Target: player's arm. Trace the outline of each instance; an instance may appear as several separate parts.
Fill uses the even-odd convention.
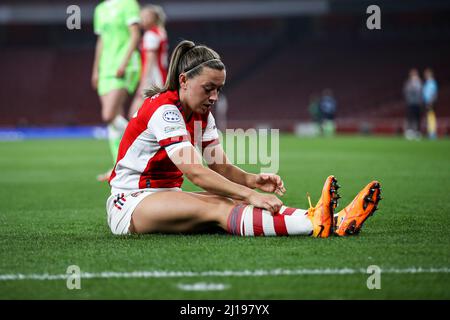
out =
[[[91,84],[95,91],[97,89],[99,73],[99,63],[101,54],[103,49],[102,40],[100,36],[97,37],[95,53],[91,79]]]
[[[280,210],[282,203],[277,197],[269,194],[261,194],[241,184],[236,183],[228,179],[207,167],[203,166],[201,157],[197,150],[190,144],[186,143],[173,151],[168,152],[169,157],[178,168],[191,182],[203,189],[211,193],[247,202],[256,206],[276,213]]]
[[[138,23],[134,23],[128,26],[130,33],[130,39],[127,51],[123,61],[118,70],[116,76],[118,77],[122,77],[125,73],[126,68],[130,60],[133,53],[137,48],[141,37],[140,32],[139,24]]]
[[[230,162],[220,143],[219,143],[205,147],[210,149],[204,152],[206,162],[208,163],[208,167],[229,180],[252,189],[256,188],[266,192],[276,193],[281,196],[285,193],[286,189],[284,188],[284,184],[282,180],[278,175],[270,174],[257,174],[249,173],[234,165]]]
[[[234,166],[229,160],[224,151],[220,143],[215,144],[211,144],[205,148],[204,152],[204,156],[209,168],[221,175],[234,182],[248,187],[254,189],[255,187],[253,183],[254,178],[255,174],[248,173],[238,167]]]

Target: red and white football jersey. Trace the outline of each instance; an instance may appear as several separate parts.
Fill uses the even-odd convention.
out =
[[[117,161],[109,181],[112,194],[127,193],[140,189],[181,187],[183,180],[183,174],[170,159],[168,155],[182,147],[191,144],[204,148],[211,144],[219,143],[219,138],[214,118],[210,112],[204,115],[192,113],[189,119],[186,119],[176,91],[168,91],[146,99],[134,118],[131,119],[125,131],[120,144]],[[194,130],[198,131],[194,135]]]
[[[157,27],[153,27],[144,33],[141,46],[142,70],[147,70],[148,67],[146,59],[146,51],[154,51],[157,56],[157,64],[152,66],[148,73],[148,77],[147,81],[148,85],[155,85],[161,88],[165,83],[167,77],[168,57],[168,40],[165,31]]]

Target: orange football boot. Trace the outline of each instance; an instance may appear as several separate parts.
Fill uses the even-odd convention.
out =
[[[378,204],[381,199],[381,184],[377,181],[372,181],[362,189],[349,205],[339,212],[335,218],[335,234],[339,236],[351,235],[359,233],[363,224],[377,209]]]
[[[338,190],[339,186],[334,176],[329,176],[326,180],[324,186],[322,190],[322,194],[320,198],[315,207],[312,207],[310,198],[308,193],[308,198],[310,207],[307,214],[313,225],[313,232],[311,236],[321,238],[328,238],[333,231],[334,211],[337,206],[337,202],[340,197],[338,194]]]

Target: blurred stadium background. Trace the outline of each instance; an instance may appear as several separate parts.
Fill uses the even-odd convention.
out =
[[[366,9],[372,2],[355,0],[209,1],[152,1],[164,7],[168,17],[167,26],[171,50],[181,38],[210,45],[221,54],[228,68],[228,77],[225,92],[228,99],[228,128],[271,127],[293,132],[298,123],[311,121],[308,107],[310,96],[319,93],[325,88],[331,88],[338,102],[337,119],[337,132],[368,132],[394,134],[402,132],[406,109],[401,91],[409,69],[416,66],[421,71],[426,67],[433,68],[440,88],[437,107],[438,127],[440,136],[448,134],[450,123],[450,10],[450,1],[376,1],[381,8],[381,30],[367,30],[366,25]],[[1,111],[0,126],[6,127],[95,125],[101,123],[99,99],[89,85],[96,38],[92,29],[92,14],[97,1],[79,0],[75,3],[81,7],[81,30],[67,30],[66,25],[66,9],[73,1],[29,0],[3,0],[0,6],[0,81],[2,85],[0,92]],[[144,5],[150,1],[139,1]]]

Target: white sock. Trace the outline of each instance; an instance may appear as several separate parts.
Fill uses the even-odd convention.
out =
[[[116,116],[112,122],[108,124],[107,128],[109,144],[111,152],[113,157],[114,162],[117,158],[118,151],[121,139],[124,132],[127,126],[128,122],[123,116],[119,115],[117,116]]]
[[[119,115],[117,115],[112,122],[107,125],[108,134],[108,138],[113,139],[120,139],[124,132],[128,124],[128,122],[123,116]]]
[[[310,235],[314,229],[309,218],[303,213],[307,211],[301,209],[294,214],[282,214],[278,213],[272,215],[269,211],[255,207],[251,205],[238,205],[233,208],[228,219],[228,232],[236,235],[247,236],[271,236],[294,235]]]
[[[301,209],[297,208],[287,207],[283,205],[280,210],[279,212],[280,214],[289,215],[299,216],[300,215],[304,215],[308,213],[308,210]]]
[[[127,120],[121,115],[117,115],[114,119],[112,123],[117,129],[122,131],[122,133],[124,132],[128,124],[128,120]]]

